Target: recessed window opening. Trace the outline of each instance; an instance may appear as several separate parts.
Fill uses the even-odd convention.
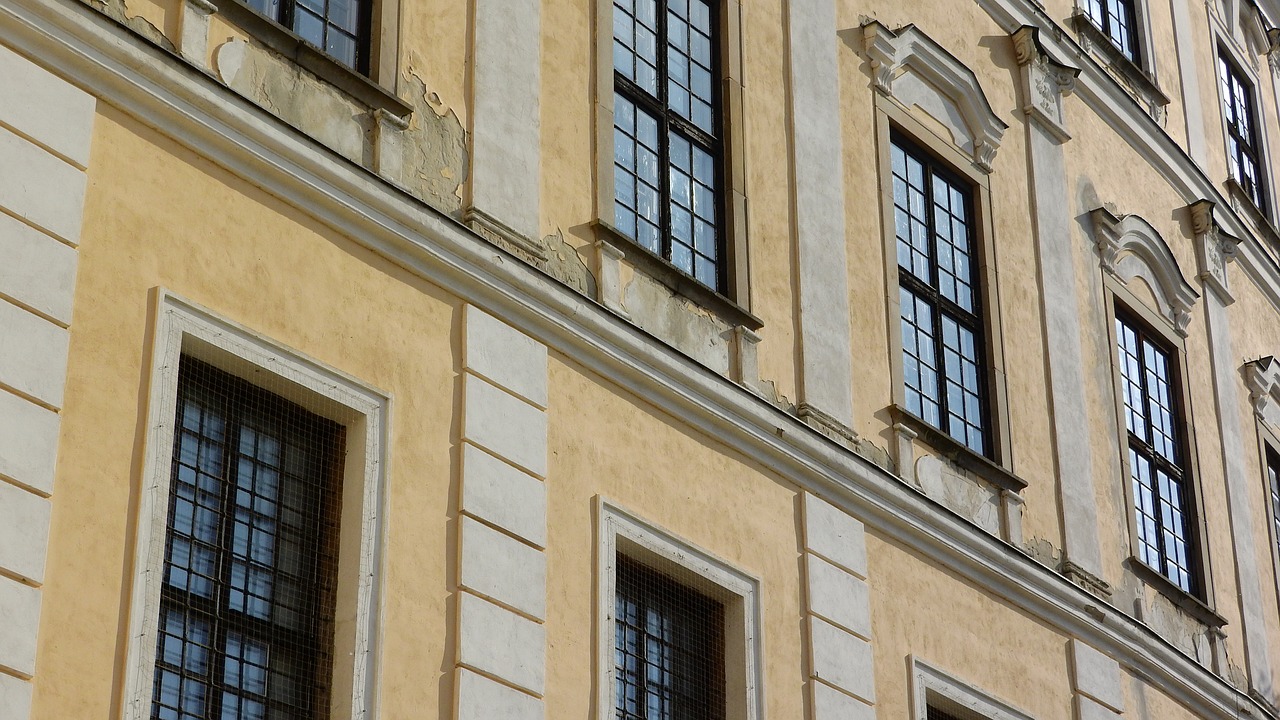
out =
[[[1124,57],[1135,63],[1139,62],[1135,0],[1082,0],[1082,11],[1110,40]]]
[[[247,0],[250,7],[263,16],[293,31],[308,43],[318,48],[342,64],[366,76],[370,73],[370,54],[371,0]]]

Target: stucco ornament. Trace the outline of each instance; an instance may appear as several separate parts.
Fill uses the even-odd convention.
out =
[[[1273,429],[1280,430],[1280,362],[1272,355],[1245,363],[1240,369],[1250,393],[1250,403],[1256,416],[1262,421],[1270,424]]]
[[[915,26],[907,25],[894,31],[872,19],[863,24],[863,47],[875,88],[908,109],[919,107],[951,130],[957,145],[972,156],[976,166],[990,173],[1004,133],[1008,126],[995,115],[974,73]]]
[[[1235,259],[1240,240],[1225,233],[1213,217],[1214,203],[1209,200],[1202,199],[1188,206],[1191,217],[1200,271],[1198,277],[1203,283],[1217,293],[1224,304],[1230,305],[1234,300],[1229,288],[1227,265]]]
[[[1100,207],[1090,212],[1094,224],[1095,245],[1103,271],[1127,285],[1135,277],[1142,278],[1151,289],[1159,306],[1156,308],[1181,336],[1186,337],[1191,314],[1199,295],[1185,278],[1168,246],[1152,226],[1136,214],[1118,216],[1106,207]]]
[[[1063,100],[1073,92],[1080,69],[1059,62],[1049,56],[1039,41],[1038,28],[1024,25],[1011,35],[1016,59],[1020,67],[1023,89],[1027,103],[1022,110],[1062,143],[1071,138],[1066,127]]]

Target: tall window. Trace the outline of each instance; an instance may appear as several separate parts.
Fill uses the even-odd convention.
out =
[[[1139,62],[1135,0],[1082,0],[1081,7],[1084,13],[1111,41],[1123,56],[1135,63]]]
[[[1185,592],[1197,592],[1191,552],[1190,487],[1183,455],[1181,419],[1176,399],[1175,367],[1171,351],[1138,324],[1118,314],[1116,324],[1121,382],[1128,439],[1128,457],[1132,483],[1140,560],[1162,574]]]
[[[1261,153],[1256,122],[1256,117],[1250,85],[1236,65],[1221,52],[1218,59],[1218,66],[1224,117],[1226,125],[1228,160],[1232,176],[1257,208],[1265,212],[1266,193],[1261,173]]]
[[[292,30],[304,40],[353,70],[365,75],[369,74],[371,11],[371,0],[247,0],[248,5],[263,16]]]
[[[616,568],[615,717],[619,720],[724,720],[725,703],[723,607],[716,601],[626,556],[618,555]]]
[[[648,250],[715,291],[725,287],[721,159],[722,155],[716,5],[715,0],[614,0],[614,166],[615,198],[614,217],[617,228]]]
[[[152,710],[152,718],[162,720],[222,720],[311,719],[327,714],[329,681],[332,670],[332,622],[336,580],[336,544],[340,497],[336,466],[341,428],[288,402],[200,362],[184,357],[181,361]]]
[[[1267,490],[1270,499],[1273,543],[1277,546],[1277,557],[1280,557],[1280,456],[1269,445],[1266,450]]]
[[[983,329],[978,286],[974,211],[971,187],[896,133],[892,138],[891,158],[902,333],[906,409],[981,455],[990,455],[983,363]]]

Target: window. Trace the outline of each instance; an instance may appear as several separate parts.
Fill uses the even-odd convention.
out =
[[[1128,463],[1132,481],[1139,559],[1188,593],[1196,593],[1196,574],[1192,561],[1190,482],[1187,476],[1182,439],[1181,417],[1178,409],[1176,371],[1172,352],[1150,333],[1123,314],[1116,313],[1116,329],[1124,415],[1128,438]]]
[[[1137,32],[1137,19],[1134,0],[1082,0],[1081,8],[1086,17],[1112,42],[1124,57],[1136,64],[1139,60]]]
[[[321,50],[342,64],[366,76],[370,74],[370,35],[372,0],[246,0],[250,7],[262,16],[292,30],[304,40]]]
[[[616,567],[615,717],[619,720],[721,720],[724,716],[724,665],[723,608],[719,603],[632,559],[619,555]]]
[[[1221,51],[1218,60],[1219,77],[1226,131],[1228,161],[1232,177],[1238,182],[1246,195],[1259,210],[1265,212],[1266,194],[1261,174],[1261,153],[1256,123],[1256,117],[1250,85],[1241,70]]]
[[[716,3],[705,0],[615,0],[613,7],[614,129],[614,225],[624,234],[702,284],[720,293],[726,289],[724,213],[722,188],[722,148]]]
[[[1267,490],[1270,501],[1272,532],[1273,543],[1276,547],[1276,557],[1280,559],[1280,457],[1271,446],[1267,444],[1266,451]]]
[[[984,338],[977,270],[976,224],[971,187],[895,132],[891,140],[892,190],[900,300],[906,409],[980,455],[992,454],[988,429],[983,354]]]
[[[338,467],[343,432],[338,425],[192,358],[181,358],[165,547],[164,580],[161,589],[151,717],[160,720],[192,720],[208,718],[313,718],[329,713],[329,683],[333,670],[333,624],[337,579],[337,521],[341,503]]]

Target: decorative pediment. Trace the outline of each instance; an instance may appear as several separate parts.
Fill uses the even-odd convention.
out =
[[[1095,248],[1099,255],[1102,269],[1127,285],[1136,277],[1142,279],[1152,291],[1159,306],[1157,310],[1185,337],[1193,308],[1199,295],[1185,277],[1168,245],[1148,222],[1136,215],[1118,216],[1104,206],[1091,211],[1095,234]]]
[[[1275,429],[1280,430],[1280,362],[1272,355],[1248,362],[1240,368],[1250,393],[1250,402],[1257,417],[1261,420],[1268,423]]]
[[[876,89],[908,108],[918,107],[951,130],[956,145],[971,155],[978,166],[989,173],[1007,125],[996,116],[972,71],[912,24],[893,31],[874,20],[863,25],[864,52],[867,57]]]

